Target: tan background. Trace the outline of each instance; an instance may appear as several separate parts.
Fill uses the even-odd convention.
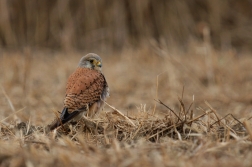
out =
[[[120,49],[128,45],[139,46],[140,43],[153,39],[159,42],[164,40],[170,43],[175,43],[187,48],[187,44],[193,39],[202,40],[202,24],[208,25],[211,31],[212,42],[216,48],[234,46],[240,49],[251,49],[252,39],[251,22],[252,13],[251,11],[252,5],[251,1],[247,0],[238,1],[236,0],[204,0],[181,0],[177,1],[163,0],[145,0],[133,1],[125,0],[121,1],[113,0],[97,0],[93,1],[85,0],[57,0],[53,1],[49,0],[38,1],[30,0],[1,0],[0,5],[0,46],[4,48],[19,48],[24,46],[41,47],[45,47],[61,49],[70,49],[99,48],[103,46]]]
[[[203,166],[252,166],[252,128],[251,124],[252,108],[252,59],[251,55],[252,33],[252,2],[247,0],[61,0],[0,0],[0,166],[111,166],[147,166],[179,166],[184,167]],[[81,120],[77,126],[68,126],[67,133],[44,133],[43,128],[55,119],[55,114],[62,110],[67,78],[75,69],[81,57],[90,52],[95,52],[103,58],[103,70],[109,86],[111,97],[106,101],[129,117],[137,126],[132,128],[126,120],[111,114],[113,110],[107,106],[91,121],[104,125],[105,131],[98,134],[87,128]],[[170,110],[155,102],[159,99],[179,115],[180,121]]]

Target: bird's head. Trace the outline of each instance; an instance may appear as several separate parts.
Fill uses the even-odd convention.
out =
[[[93,53],[88,53],[88,54],[82,57],[79,62],[78,66],[84,68],[95,69],[93,70],[101,71],[102,67],[102,59],[97,54]]]

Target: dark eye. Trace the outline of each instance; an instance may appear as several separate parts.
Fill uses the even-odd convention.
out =
[[[95,62],[93,61],[95,60],[90,60],[91,63]]]

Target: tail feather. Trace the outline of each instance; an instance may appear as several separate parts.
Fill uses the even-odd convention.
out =
[[[50,125],[48,125],[49,130],[51,131],[55,129],[61,125],[65,124],[67,122],[76,116],[81,112],[77,110],[72,112],[69,115],[68,110],[68,108],[63,108],[62,112],[60,116],[60,118],[56,118]]]

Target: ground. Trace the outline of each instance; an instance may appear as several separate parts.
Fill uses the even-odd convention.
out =
[[[251,84],[252,80],[252,60],[250,54],[232,49],[224,51],[219,51],[210,48],[206,51],[205,46],[194,46],[182,51],[176,47],[172,49],[152,45],[134,49],[127,48],[120,52],[97,52],[103,58],[103,71],[110,88],[110,96],[103,110],[94,118],[86,118],[75,124],[67,125],[53,132],[45,133],[44,129],[56,116],[61,111],[65,92],[66,79],[75,69],[80,58],[88,52],[72,51],[67,52],[39,50],[27,48],[21,51],[0,51],[0,99],[1,109],[0,160],[1,166],[182,166],[251,166],[252,134],[251,128],[252,90]]]

